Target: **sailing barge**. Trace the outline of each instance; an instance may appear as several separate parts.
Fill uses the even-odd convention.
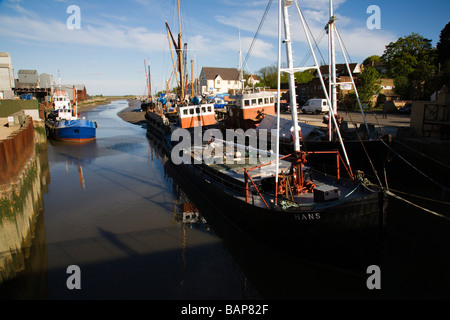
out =
[[[386,220],[387,198],[382,186],[372,184],[361,171],[353,172],[347,157],[335,149],[316,151],[300,150],[300,137],[295,99],[290,99],[291,103],[294,149],[292,153],[284,156],[279,154],[279,139],[276,139],[276,150],[259,149],[222,140],[220,129],[209,133],[207,141],[203,141],[205,129],[201,124],[207,124],[201,117],[202,106],[178,106],[179,121],[172,125],[167,122],[161,131],[171,154],[170,162],[177,174],[177,179],[181,180],[197,201],[209,201],[220,202],[221,212],[203,213],[208,220],[208,215],[222,214],[244,232],[268,246],[303,259],[357,270],[364,272],[369,265],[380,263],[384,228]],[[291,94],[295,97],[294,71],[291,54],[288,9],[293,1],[279,0],[280,31],[281,27],[281,11],[284,17],[285,35],[284,42],[287,46],[287,68],[282,70],[280,60],[278,72],[284,71],[292,75],[289,82]],[[333,157],[335,166],[334,176],[322,173],[307,165],[310,155]],[[184,122],[185,126],[180,127],[184,108],[194,108],[191,120],[197,118],[197,122]],[[188,130],[188,141],[200,141],[194,137],[197,128],[201,143],[188,144],[175,141]],[[152,117],[164,123],[165,115],[153,113]],[[280,96],[278,87],[278,105]],[[341,140],[341,147],[346,150]],[[281,47],[281,30],[279,35]]]

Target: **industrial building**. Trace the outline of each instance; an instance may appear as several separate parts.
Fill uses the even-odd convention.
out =
[[[11,99],[14,97],[14,93],[13,89],[15,85],[14,80],[14,72],[10,55],[8,52],[0,52],[0,99]]]

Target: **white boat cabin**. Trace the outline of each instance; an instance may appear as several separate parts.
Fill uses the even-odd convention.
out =
[[[244,92],[229,97],[236,102],[229,106],[242,110],[241,115],[241,119],[254,119],[258,117],[262,113],[268,114],[275,115],[275,107],[276,99],[274,93],[267,91],[260,91],[259,88],[253,88],[253,89],[242,91]],[[229,111],[232,113],[233,111]]]
[[[74,111],[70,99],[66,93],[63,91],[59,90],[54,93],[52,98],[54,110],[57,112],[57,119],[60,120],[73,120],[77,118],[78,117],[74,116]]]
[[[180,106],[178,114],[179,118],[182,128],[189,128],[197,126],[199,124],[202,126],[206,126],[213,125],[216,123],[215,119],[215,115],[214,104],[199,104],[197,105]]]

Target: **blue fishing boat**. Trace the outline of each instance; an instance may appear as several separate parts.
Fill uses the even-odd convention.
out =
[[[78,116],[76,109],[76,102],[72,103],[65,91],[59,90],[53,94],[53,109],[46,117],[46,127],[49,136],[55,140],[69,142],[81,143],[94,140],[96,137],[96,132],[97,124],[94,122]]]

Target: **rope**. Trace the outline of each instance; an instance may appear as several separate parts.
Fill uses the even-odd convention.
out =
[[[383,188],[382,182],[381,181],[379,177],[376,169],[366,149],[362,139],[359,133],[359,131],[356,122],[353,121],[351,116],[347,109],[346,108],[348,117],[349,115],[350,121],[350,122],[354,124],[356,133],[364,151],[367,157],[372,169],[375,176],[378,181],[380,187]],[[381,141],[386,145],[382,139],[379,140]],[[369,136],[369,131],[368,134]]]
[[[345,43],[342,43],[344,48],[342,49],[346,52],[345,53],[349,58],[351,64],[352,62],[352,60],[349,54],[345,45]],[[335,28],[336,32],[337,33],[339,38],[341,38],[340,34],[337,29],[338,28]]]
[[[430,213],[441,218],[443,218],[447,220],[450,220],[450,217],[448,217],[444,215],[428,209],[418,205],[397,195],[388,190],[386,190],[386,194],[387,194],[397,199],[405,202],[420,209]]]
[[[450,169],[450,166],[447,165],[437,160],[432,158],[427,155],[422,153],[411,147],[401,142],[396,139],[394,139],[392,140],[402,145],[419,154],[441,165],[445,167]]]
[[[425,200],[435,202],[440,204],[449,205],[450,207],[450,203],[445,201],[442,201],[430,198],[417,195],[412,194],[398,190],[392,189],[389,190],[399,193],[402,193],[406,195],[414,197]]]
[[[386,146],[397,156],[404,161],[410,166],[422,175],[427,178],[432,182],[434,183],[443,189],[444,192],[443,197],[444,197],[446,191],[447,193],[450,189],[443,185],[437,182],[430,177],[428,176],[413,165],[396,152],[381,139],[379,140]]]
[[[269,1],[266,8],[264,13],[257,30],[255,35],[250,46],[245,58],[244,63],[245,64],[247,64],[247,62],[253,47],[257,39],[263,24],[270,8],[271,4],[273,0],[269,0]]]
[[[322,54],[318,45],[322,40],[326,33],[325,34],[325,30],[322,29],[322,31],[319,35],[318,40],[317,42],[313,35],[308,24],[305,18],[305,23],[310,35],[313,40],[316,47],[322,59],[322,64],[325,64],[325,60]],[[305,56],[300,63],[300,66],[303,66],[308,60],[311,57],[312,53],[313,52],[309,51],[308,52]],[[302,11],[301,14],[304,18]]]

